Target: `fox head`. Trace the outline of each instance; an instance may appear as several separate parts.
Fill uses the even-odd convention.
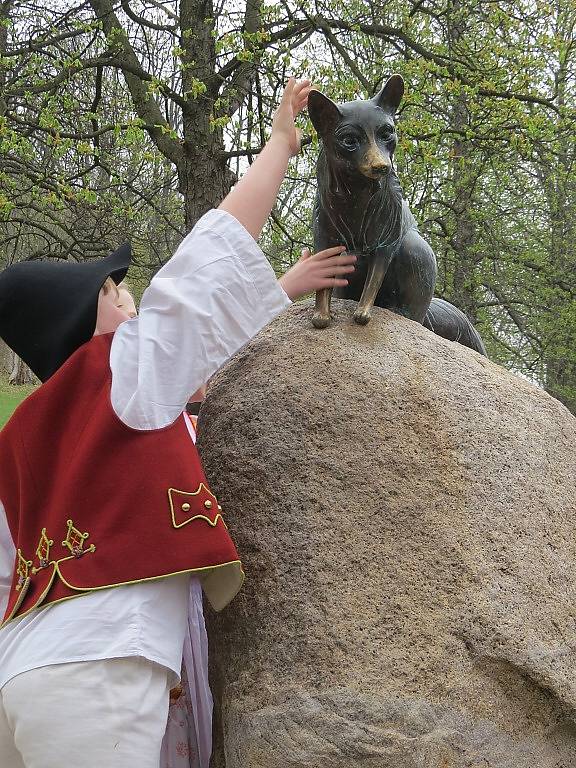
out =
[[[371,180],[379,180],[386,176],[393,168],[393,156],[397,141],[394,118],[404,92],[404,81],[400,75],[396,74],[389,78],[379,93],[371,99],[355,101],[337,104],[316,89],[310,92],[308,100],[308,110],[312,123],[322,141],[326,157],[329,163],[335,165],[339,171],[352,176],[359,173]]]

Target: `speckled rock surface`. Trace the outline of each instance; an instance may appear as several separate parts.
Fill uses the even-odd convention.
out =
[[[218,375],[200,415],[200,451],[245,565],[247,579],[243,591],[222,614],[207,613],[212,656],[211,671],[216,713],[213,767],[224,768],[576,768],[576,551],[576,420],[558,401],[478,355],[384,310],[376,310],[367,328],[352,324],[350,302],[336,301],[333,327],[319,332],[310,326],[311,303],[296,304],[267,328]]]

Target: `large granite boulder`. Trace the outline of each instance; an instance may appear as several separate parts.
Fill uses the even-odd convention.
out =
[[[201,413],[201,454],[244,562],[247,579],[243,591],[221,615],[208,614],[216,715],[213,766],[222,768],[569,768],[576,765],[576,542],[576,420],[557,400],[470,350],[439,338],[419,325],[380,309],[366,328],[352,324],[350,302],[335,302],[335,323],[325,331],[311,328],[309,303],[295,305],[262,332],[217,377]]]

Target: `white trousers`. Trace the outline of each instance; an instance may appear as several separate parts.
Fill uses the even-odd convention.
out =
[[[169,698],[168,669],[138,657],[52,665],[19,674],[0,690],[0,768],[63,768],[70,765],[79,768],[158,768],[162,739],[166,728]]]

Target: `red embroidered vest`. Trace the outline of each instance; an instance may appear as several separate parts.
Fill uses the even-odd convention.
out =
[[[111,372],[108,364],[112,334],[94,338],[75,352],[53,376],[21,404],[0,434],[0,496],[17,551],[15,569],[4,622],[42,606],[96,590],[188,572],[200,572],[204,590],[214,609],[222,609],[238,591],[244,578],[241,565],[215,496],[211,493],[183,415],[167,428],[141,432],[125,426],[115,414],[110,402]]]

